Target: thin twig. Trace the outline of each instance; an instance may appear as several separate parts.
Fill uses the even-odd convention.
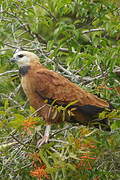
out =
[[[58,139],[49,139],[49,142],[56,142],[66,144],[70,144],[66,141],[65,141]]]
[[[46,106],[48,105],[46,104],[43,105],[43,106],[39,108],[31,114],[30,113],[29,117],[33,117],[35,114]]]
[[[3,48],[5,49],[0,49],[0,52],[4,51],[8,51],[12,49],[10,48]]]
[[[67,126],[57,131],[50,135],[50,138],[54,137],[55,135],[64,131],[68,129],[70,129],[79,128],[77,126],[73,126],[69,125],[71,126]]]
[[[15,89],[15,91],[10,93],[9,97],[12,98],[16,96],[16,93],[17,95],[21,87],[21,84],[19,84]]]
[[[15,130],[14,133],[10,133],[10,136],[16,141],[20,144],[24,146],[26,148],[28,148],[28,146],[27,146],[14,136],[14,135],[16,132]],[[7,133],[9,133],[8,129],[4,127],[4,129],[5,129]]]
[[[105,31],[105,28],[98,28],[96,29],[91,29],[82,31],[82,34],[84,34],[92,32],[101,31]]]
[[[6,98],[15,104],[23,111],[24,109],[20,104],[11,97],[6,95],[7,94],[0,93],[0,95]]]
[[[26,148],[28,148],[28,146],[27,146],[22,142],[13,135],[10,135],[12,138],[20,144],[24,146]]]
[[[1,73],[0,72],[0,76],[7,75],[13,73],[18,73],[20,71],[18,70],[12,70],[8,71],[5,72]]]
[[[91,136],[93,134],[99,130],[95,129],[94,130],[84,136],[85,137]]]

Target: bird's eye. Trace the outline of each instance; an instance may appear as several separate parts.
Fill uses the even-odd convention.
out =
[[[21,58],[25,55],[22,54],[19,54],[18,57]]]

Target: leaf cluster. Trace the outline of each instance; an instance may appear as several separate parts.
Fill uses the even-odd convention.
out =
[[[72,0],[28,0],[24,1],[12,0],[1,0],[0,17],[0,132],[1,136],[0,141],[0,172],[2,180],[10,180],[17,179],[21,180],[36,179],[37,177],[31,176],[30,172],[39,173],[36,170],[43,167],[45,176],[41,176],[41,179],[46,179],[47,177],[52,180],[91,180],[106,179],[115,180],[120,179],[120,173],[119,175],[120,165],[119,161],[120,155],[120,148],[119,144],[120,138],[120,76],[114,73],[114,69],[120,66],[120,5],[119,0]],[[112,131],[110,133],[90,128],[79,126],[73,124],[69,126],[68,124],[53,125],[52,132],[49,143],[44,145],[39,149],[36,148],[36,144],[43,134],[45,124],[42,118],[37,117],[34,109],[30,107],[25,95],[20,85],[20,78],[17,69],[19,68],[9,61],[15,51],[19,48],[33,52],[39,56],[41,61],[46,67],[62,74],[69,79],[88,91],[93,93],[109,101],[116,109],[110,113],[103,112],[100,116],[102,118],[108,117],[110,120]],[[37,157],[29,155],[37,152]],[[65,109],[60,107],[60,111]]]

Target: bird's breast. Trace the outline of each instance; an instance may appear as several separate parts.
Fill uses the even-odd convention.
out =
[[[32,87],[31,83],[28,79],[27,77],[22,77],[21,81],[22,87],[24,91],[24,92],[30,101],[31,97],[33,97],[34,92],[33,94],[34,91],[34,87]]]
[[[30,80],[27,76],[23,76],[25,77],[22,77],[21,81],[22,87],[24,91],[24,92],[26,95],[29,101],[31,106],[32,106],[36,109],[39,108],[44,101],[43,99],[39,97],[37,93],[35,91],[35,87],[33,82],[32,84]]]

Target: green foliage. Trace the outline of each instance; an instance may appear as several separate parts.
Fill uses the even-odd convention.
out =
[[[120,77],[113,73],[113,69],[120,65],[119,55],[120,51],[120,5],[119,0],[61,0],[28,0],[24,1],[12,0],[1,0],[0,21],[0,112],[0,132],[1,136],[0,141],[0,170],[1,180],[11,180],[15,179],[26,180],[42,179],[61,180],[97,180],[101,179],[106,180],[116,180],[120,179],[120,175],[119,171],[120,165],[120,148],[119,144],[120,138]],[[37,117],[34,109],[30,107],[20,85],[19,74],[15,70],[19,68],[8,60],[12,57],[13,53],[18,47],[24,50],[35,52],[40,58],[42,63],[49,68],[61,73],[65,76],[85,89],[109,101],[116,109],[109,113],[104,112],[99,115],[102,118],[108,117],[110,120],[112,132],[103,132],[99,130],[71,125],[68,129],[68,124],[53,125],[49,144],[43,145],[40,149],[36,149],[36,144],[41,135],[44,131],[45,122],[41,118]],[[59,106],[59,110],[64,112],[65,108]],[[39,176],[34,176],[38,171],[39,167]],[[44,174],[40,176],[41,170]]]

